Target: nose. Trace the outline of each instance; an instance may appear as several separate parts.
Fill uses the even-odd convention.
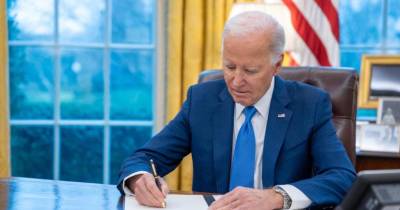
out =
[[[240,87],[244,82],[244,76],[242,72],[243,71],[236,71],[234,75],[233,74],[232,85],[235,87]]]

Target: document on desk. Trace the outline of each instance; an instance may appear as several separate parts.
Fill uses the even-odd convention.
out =
[[[173,210],[189,210],[187,209],[196,210],[207,210],[208,208],[209,198],[214,199],[213,196],[194,195],[174,194],[169,194],[166,199],[166,210],[170,209]],[[125,196],[124,209],[125,210],[161,210],[164,208],[154,208],[140,205],[133,196]]]

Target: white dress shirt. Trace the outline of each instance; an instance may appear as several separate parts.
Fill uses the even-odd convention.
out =
[[[253,127],[256,140],[256,163],[254,177],[254,188],[259,189],[263,189],[262,178],[262,162],[264,142],[265,135],[268,119],[269,110],[274,88],[275,80],[275,76],[271,82],[270,88],[266,92],[259,101],[258,100],[254,106],[257,111],[251,120]],[[292,200],[292,204],[290,209],[300,209],[308,207],[311,203],[311,200],[302,192],[297,188],[292,185],[278,185],[281,187],[288,193]],[[239,130],[243,123],[245,119],[244,113],[242,113],[245,107],[239,103],[235,103],[234,122],[234,132],[233,139],[232,156],[235,148],[236,140]],[[144,171],[138,171],[127,176],[123,181],[123,188],[124,192],[128,195],[133,195],[133,193],[126,187],[125,182],[130,177],[141,174],[148,173]]]
[[[256,159],[254,177],[254,188],[259,189],[264,189],[262,181],[263,151],[264,144],[264,140],[268,141],[265,137],[271,101],[274,89],[275,77],[274,77],[271,82],[270,88],[266,92],[253,106],[255,107],[257,111],[253,117],[251,121],[253,126],[254,133],[256,140]],[[308,207],[311,203],[311,200],[302,192],[297,188],[292,185],[278,185],[281,187],[288,193],[292,200],[292,204],[290,209],[299,209]],[[233,137],[232,158],[233,158],[234,151],[237,137],[240,129],[245,120],[245,116],[243,112],[245,107],[239,103],[235,103],[234,122],[234,133]]]

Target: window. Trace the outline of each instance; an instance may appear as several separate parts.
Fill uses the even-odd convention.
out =
[[[11,141],[11,164],[12,176],[17,176],[102,183],[116,183],[117,175],[122,160],[143,144],[151,137],[156,120],[156,100],[158,100],[156,79],[158,62],[157,39],[157,25],[160,2],[155,0],[7,0],[7,7],[9,42],[9,82]]]
[[[340,35],[341,65],[352,67],[359,70],[362,54],[400,54],[400,17],[399,2],[396,0],[352,0],[350,1],[340,1],[340,6],[339,10],[340,14],[340,27],[341,31]]]
[[[339,10],[340,14],[340,48],[341,66],[353,67],[359,72],[361,65],[361,58],[363,54],[400,54],[400,5],[398,0],[352,0],[350,1],[340,1],[340,6]],[[358,119],[375,120],[376,118],[376,110],[359,109],[357,114]]]

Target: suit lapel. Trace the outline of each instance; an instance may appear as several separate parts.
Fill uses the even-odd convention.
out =
[[[284,141],[285,135],[292,115],[292,111],[285,107],[290,103],[290,99],[285,85],[283,80],[276,76],[275,79],[275,83],[274,92],[272,98],[268,118],[266,133],[264,142],[263,155],[263,160],[262,177],[264,189],[274,185],[275,165],[281,148]]]
[[[217,192],[222,193],[227,192],[229,188],[229,180],[232,148],[233,128],[234,104],[233,100],[226,88],[220,93],[219,98],[220,102],[215,109],[213,113],[212,124],[213,122],[213,145],[214,165],[214,169],[216,180],[217,188]]]

